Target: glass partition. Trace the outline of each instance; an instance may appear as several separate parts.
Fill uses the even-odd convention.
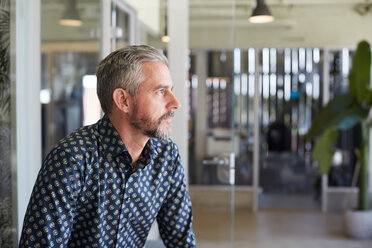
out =
[[[64,1],[60,2],[48,2],[42,1],[41,8],[41,32],[42,42],[41,47],[42,51],[41,86],[40,99],[42,111],[42,148],[44,158],[54,145],[62,138],[71,132],[85,124],[90,124],[96,121],[92,116],[97,116],[97,110],[100,114],[100,108],[83,108],[87,101],[93,101],[89,97],[89,91],[95,86],[88,76],[95,75],[96,67],[99,61],[100,48],[100,0],[87,2],[81,1],[76,1],[76,6],[81,22],[79,26],[63,25],[60,22],[63,15],[63,11],[67,8]]]
[[[235,1],[222,2],[218,4],[223,13],[214,9],[210,11],[210,1],[190,1],[189,13],[190,36],[189,99],[189,165],[190,185],[189,189],[193,205],[195,232],[200,246],[215,242],[224,247],[234,247],[235,233],[235,210],[250,210],[252,198],[250,194],[252,181],[252,168],[248,137],[249,127],[247,116],[247,110],[248,104],[243,95],[249,93],[245,86],[241,87],[241,67],[242,67],[240,50],[235,49]],[[210,19],[222,21],[217,23],[209,22]]]
[[[42,105],[43,157],[45,157],[52,147],[61,139],[76,129],[82,126],[82,123],[91,124],[97,120],[92,120],[92,115],[98,116],[93,113],[100,113],[100,106],[93,107],[89,109],[83,107],[87,99],[87,75],[95,75],[96,65],[100,56],[98,51],[84,52],[66,50],[55,52],[49,51],[42,56],[42,82],[40,96],[40,100]]]
[[[306,11],[303,5],[279,3],[273,4],[279,20],[271,24],[256,25],[247,22],[255,1],[207,1],[189,0],[189,61],[187,82],[189,102],[188,109],[189,189],[193,205],[195,233],[201,248],[218,242],[221,247],[234,247],[236,238],[235,228],[245,231],[244,216],[253,210],[286,208],[318,209],[320,192],[320,176],[310,156],[313,143],[304,139],[313,117],[322,104],[324,92],[324,75],[329,73],[329,94],[331,98],[347,90],[347,76],[352,55],[349,49],[333,49],[325,57],[324,46],[340,42],[337,35],[330,35],[320,28],[314,33],[306,30],[325,19],[314,19],[312,11]],[[95,70],[101,56],[103,39],[108,39],[106,51],[111,51],[135,43],[148,44],[163,50],[167,55],[167,43],[161,42],[161,36],[167,33],[168,2],[164,0],[147,2],[145,8],[138,0],[110,1],[107,26],[100,25],[105,14],[101,10],[104,0],[76,1],[82,23],[78,26],[61,26],[59,21],[65,8],[64,1],[42,1],[42,89],[40,93],[43,125],[43,157],[59,139],[82,125],[93,123],[101,114],[95,93]],[[349,184],[355,158],[351,155],[353,130],[341,135],[338,144],[342,160],[335,164],[330,175],[330,186],[343,186]],[[347,4],[320,6],[315,4],[308,9],[317,8],[347,13],[343,10]],[[142,19],[148,13],[157,12],[157,17],[150,22]],[[353,21],[354,16],[345,13],[343,28]],[[293,19],[281,20],[281,16],[289,16]],[[322,71],[326,62],[330,71]],[[296,22],[296,16],[302,16],[301,22]],[[353,44],[354,40],[347,40],[343,43]],[[326,16],[333,19],[337,14]],[[331,36],[337,38],[327,40]]]
[[[109,25],[105,29],[110,30],[108,37],[101,37],[102,31],[101,23],[103,18],[101,1],[93,0],[91,1],[77,1],[76,7],[82,24],[75,26],[61,25],[60,20],[66,7],[64,2],[42,2],[41,8],[42,62],[42,77],[40,99],[42,110],[42,132],[43,158],[59,140],[82,125],[88,125],[96,122],[100,117],[102,113],[96,93],[96,81],[95,76],[96,68],[100,60],[102,38],[109,38],[110,51],[135,43],[136,37],[136,11],[122,1],[112,1],[109,12],[110,20]]]
[[[319,210],[320,206],[319,198],[320,194],[320,175],[311,157],[312,142],[305,139],[314,115],[322,105],[323,63],[323,50],[318,48],[262,48],[260,52],[260,94],[262,110],[261,116],[260,163],[260,187],[262,187],[262,194],[260,194],[260,209],[296,209]]]

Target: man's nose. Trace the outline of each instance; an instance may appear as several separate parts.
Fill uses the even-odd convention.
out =
[[[170,101],[168,105],[170,109],[175,110],[175,109],[179,109],[181,106],[180,102],[178,100],[174,94],[172,93],[174,92],[170,92]]]

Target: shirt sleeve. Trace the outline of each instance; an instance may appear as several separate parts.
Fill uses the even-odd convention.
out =
[[[81,188],[81,175],[78,164],[72,155],[58,149],[54,149],[48,156],[44,162],[39,172],[25,216],[19,247],[67,247],[68,242],[71,232],[72,224],[75,213],[76,201]]]
[[[192,227],[192,222],[193,218],[191,202],[186,186],[186,182],[183,167],[180,162],[180,157],[177,151],[176,167],[171,180],[171,185],[166,198],[157,216],[157,223],[158,221],[160,235],[166,247],[172,248],[173,247],[196,247],[195,236]]]

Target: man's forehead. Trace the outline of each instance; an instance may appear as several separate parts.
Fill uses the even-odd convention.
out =
[[[145,80],[145,81],[141,83],[139,90],[143,89],[154,90],[166,88],[167,89],[173,89],[173,86],[172,81],[160,81],[154,80],[148,79],[150,80]]]
[[[166,67],[168,70],[168,65],[165,63],[161,61],[145,61],[141,63],[142,67],[151,68],[160,66],[161,67]]]
[[[144,80],[140,85],[139,90],[141,90],[141,88],[153,89],[164,88],[173,88],[173,85],[169,70],[167,66],[163,63],[162,63],[165,67],[160,68],[156,66],[151,68],[147,68],[150,70],[145,69],[144,74]]]

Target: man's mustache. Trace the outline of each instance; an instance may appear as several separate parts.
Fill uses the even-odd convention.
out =
[[[161,121],[169,117],[174,117],[175,114],[174,111],[168,111],[170,112],[166,113],[159,118],[159,121]]]

